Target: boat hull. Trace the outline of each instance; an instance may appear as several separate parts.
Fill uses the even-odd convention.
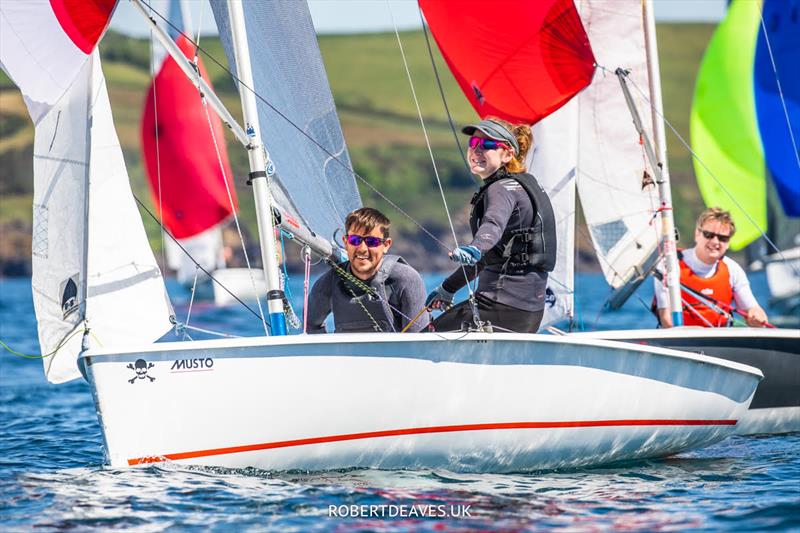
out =
[[[608,331],[574,334],[578,336],[584,336],[656,346],[699,353],[748,365],[761,369],[765,377],[756,392],[749,410],[736,427],[736,434],[770,433],[775,434],[800,431],[800,330],[793,329],[737,328],[685,328],[642,330]]]
[[[128,466],[166,460],[213,466],[320,470],[353,467],[394,468],[443,468],[456,471],[513,471],[588,466],[624,460],[659,457],[714,443],[731,433],[746,411],[761,375],[756,369],[674,351],[599,341],[587,341],[542,335],[490,334],[444,335],[359,334],[166,343],[127,353],[87,352],[81,360],[93,391],[111,465]]]

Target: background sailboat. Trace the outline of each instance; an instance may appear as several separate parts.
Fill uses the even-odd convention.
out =
[[[153,79],[147,91],[141,120],[141,138],[142,156],[156,211],[166,229],[180,243],[179,247],[169,236],[163,240],[167,265],[175,271],[179,282],[194,289],[194,297],[213,300],[219,305],[234,303],[236,299],[253,300],[266,291],[263,273],[259,269],[227,268],[222,230],[229,222],[238,205],[222,124],[218,115],[206,107],[198,90],[176,63],[159,45],[153,44],[153,64],[157,66]],[[211,83],[196,49],[184,35],[191,34],[185,1],[173,0],[169,4],[169,34],[186,57],[196,61],[197,74],[211,87]],[[212,273],[213,280],[204,273]]]
[[[800,73],[797,69],[797,61],[800,56],[800,2],[766,0],[761,8],[761,3],[736,0],[730,6],[725,19],[717,29],[706,51],[697,80],[691,118],[692,149],[699,155],[695,162],[695,172],[705,203],[710,206],[720,206],[732,212],[737,224],[737,232],[731,242],[731,249],[738,250],[751,245],[753,259],[766,263],[767,277],[775,305],[789,316],[800,314],[800,157],[797,144],[800,139]]]

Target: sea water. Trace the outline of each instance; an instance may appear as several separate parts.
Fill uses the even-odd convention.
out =
[[[3,351],[0,355],[0,531],[109,530],[161,531],[168,529],[207,531],[277,530],[286,531],[345,530],[349,531],[534,530],[595,531],[599,529],[651,530],[800,530],[800,435],[732,437],[712,447],[655,461],[641,461],[593,469],[505,474],[461,474],[438,470],[391,471],[359,469],[318,472],[278,472],[191,467],[169,464],[129,469],[112,469],[105,464],[101,436],[88,385],[81,380],[55,387],[44,380],[40,361],[24,359]],[[654,318],[647,311],[652,291],[647,285],[617,313],[600,312],[608,291],[600,275],[582,275],[577,278],[577,325],[592,329],[652,327]],[[0,280],[0,339],[21,353],[39,352],[29,279]],[[191,326],[243,335],[258,335],[262,327],[260,321],[244,308],[215,308],[202,302],[191,302]],[[182,321],[189,313],[190,295],[170,285],[178,316]],[[756,297],[766,302],[766,285],[763,276],[751,276]],[[302,296],[302,283],[294,279],[294,296]],[[431,289],[442,277],[428,276],[426,281]],[[143,412],[129,423],[157,415]],[[204,335],[189,329],[194,338]]]

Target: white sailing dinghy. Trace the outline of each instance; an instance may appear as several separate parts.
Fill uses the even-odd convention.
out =
[[[277,192],[282,225],[318,254],[332,253],[326,230],[341,223],[341,212],[360,204],[352,175],[339,162],[348,160],[307,7],[299,2],[214,2],[213,6],[226,50],[237,70],[246,126],[241,129],[197,77],[208,101],[249,151],[261,231],[271,337],[148,344],[168,328],[170,311],[152,255],[129,259],[119,249],[138,249],[146,241],[129,192],[95,45],[115,5],[109,1],[93,40],[77,52],[73,71],[61,92],[28,99],[36,125],[36,161],[53,161],[49,175],[36,167],[37,204],[52,212],[64,207],[53,191],[70,188],[71,217],[58,226],[48,225],[38,249],[45,256],[60,248],[73,248],[78,259],[64,271],[35,260],[34,286],[43,352],[54,351],[44,362],[48,380],[59,383],[77,376],[77,366],[91,385],[111,466],[127,466],[168,460],[189,464],[276,469],[324,469],[348,467],[423,468],[498,472],[581,466],[663,456],[714,443],[729,435],[748,407],[762,374],[753,367],[695,354],[600,340],[557,336],[485,333],[448,334],[340,334],[324,336],[286,336],[277,277],[268,194]],[[44,16],[58,32],[71,27],[46,2],[12,3],[0,3],[3,68],[29,97],[34,62],[17,56],[35,48]],[[285,209],[278,188],[268,189],[268,176],[277,184],[273,163],[299,214]],[[190,75],[192,69],[166,34],[154,24],[156,35]],[[53,238],[53,231],[89,227],[67,241]],[[301,129],[288,128],[278,119],[265,122],[271,112],[290,117]],[[100,204],[94,197],[113,187],[117,204]],[[266,71],[287,77],[267,91]],[[75,155],[65,149],[75,137],[88,141]],[[110,231],[125,231],[125,240],[104,241]],[[285,137],[285,142],[270,142],[270,160],[260,142]],[[264,34],[280,44],[265,52]],[[68,46],[81,40],[65,31]],[[77,288],[65,291],[63,282],[71,279]],[[40,176],[51,176],[42,191]],[[107,271],[118,276],[105,283]],[[310,184],[321,194],[308,195]]]
[[[565,197],[565,177],[573,177],[572,186],[577,188],[588,230],[606,281],[613,291],[608,303],[613,308],[621,306],[643,281],[647,280],[662,248],[666,256],[674,249],[672,224],[659,223],[659,216],[671,219],[671,199],[661,199],[657,187],[659,173],[668,193],[669,181],[655,32],[650,3],[633,0],[616,2],[612,11],[604,1],[582,0],[575,2],[600,66],[626,68],[631,99],[644,115],[640,118],[646,138],[654,140],[657,165],[647,158],[639,133],[629,119],[630,111],[618,79],[610,70],[598,72],[592,84],[562,109],[538,123],[533,132],[537,143],[529,166],[553,198]],[[698,328],[678,327],[670,329],[614,330],[571,334],[583,338],[602,338],[696,352],[758,367],[766,374],[748,413],[737,426],[736,433],[781,433],[800,429],[800,329],[766,330],[762,328]],[[550,288],[554,298],[548,314],[551,323],[572,315],[573,255],[559,258]],[[572,222],[559,226],[559,242],[572,242],[574,230],[574,202],[553,203],[558,219]],[[732,8],[750,10],[757,19],[757,4],[743,3]]]
[[[550,274],[543,327],[573,316],[574,266],[575,194],[576,187],[592,242],[608,285],[614,290],[608,302],[612,308],[622,305],[654,268],[661,246],[673,273],[677,274],[671,198],[666,151],[655,28],[651,3],[638,0],[617,0],[612,10],[604,0],[580,0],[575,3],[599,67],[590,85],[564,106],[533,125],[535,145],[528,158],[528,167],[549,194],[556,216],[559,247],[555,270]],[[737,425],[737,433],[781,433],[800,429],[800,331],[753,328],[717,329],[695,328],[619,330],[578,333],[585,338],[603,338],[697,352],[759,367],[766,375],[743,422]],[[440,2],[422,2],[431,29],[457,78],[480,60],[481,48],[471,48],[459,64],[459,36],[451,34],[453,6]],[[481,116],[506,111],[509,120],[516,118],[507,110],[512,103],[474,99],[474,87],[461,86]],[[733,7],[755,17],[750,25],[756,30],[759,5],[747,3]],[[681,299],[676,278],[671,279],[673,312],[681,310]],[[613,70],[619,66],[628,71],[624,77],[627,99]],[[638,119],[640,132],[628,118],[637,109],[650,111]],[[486,50],[488,61],[498,57],[495,49]],[[648,139],[653,139],[656,146],[647,153]],[[797,35],[781,25],[784,34]],[[510,100],[519,100],[519,95],[510,95]],[[784,4],[772,9],[788,9]]]

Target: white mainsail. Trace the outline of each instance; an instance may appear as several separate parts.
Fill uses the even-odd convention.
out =
[[[659,204],[656,186],[642,184],[645,172],[654,178],[654,173],[648,166],[617,77],[610,71],[598,69],[592,82],[577,98],[580,109],[579,117],[577,181],[578,193],[594,247],[607,282],[613,289],[619,289],[637,275],[636,267],[646,263],[656,252],[660,238],[659,225],[655,217]],[[652,140],[654,128],[650,105],[644,21],[641,0],[623,0],[612,3],[600,0],[581,0],[576,4],[599,65],[612,70],[620,67],[630,71],[629,79],[648,97],[636,103],[641,111],[645,129]]]
[[[33,293],[40,344],[47,379],[55,384],[80,377],[76,362],[87,327],[89,345],[106,347],[155,341],[169,330],[171,310],[160,271],[151,251],[131,191],[120,145],[114,126],[99,54],[96,49],[63,97],[43,115],[36,127],[34,144]]]

